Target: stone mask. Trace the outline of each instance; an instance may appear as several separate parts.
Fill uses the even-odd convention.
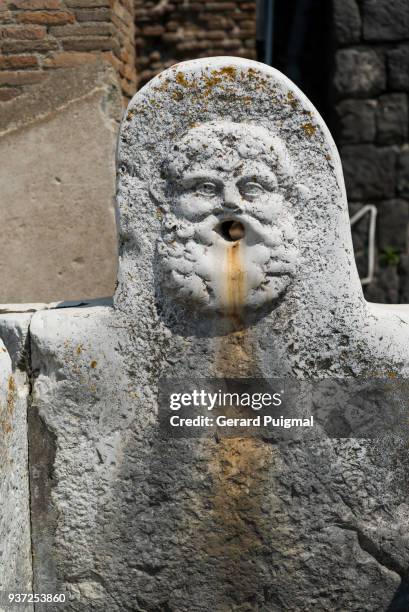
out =
[[[296,230],[288,197],[294,182],[294,169],[283,142],[263,128],[248,124],[225,122],[208,123],[191,128],[177,144],[164,162],[165,190],[164,197],[168,205],[163,231],[158,244],[162,270],[162,283],[174,298],[192,308],[229,315],[273,305],[288,287],[295,273],[298,255]]]

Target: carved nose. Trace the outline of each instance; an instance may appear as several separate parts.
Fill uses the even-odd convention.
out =
[[[237,212],[241,212],[242,208],[241,207],[241,198],[240,194],[236,188],[232,186],[231,187],[227,186],[224,193],[224,203],[225,207],[232,211]]]

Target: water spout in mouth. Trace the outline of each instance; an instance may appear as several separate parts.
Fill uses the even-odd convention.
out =
[[[236,242],[240,240],[244,237],[245,233],[245,229],[243,224],[239,221],[235,220],[226,220],[219,224],[216,230],[224,239],[230,242]]]

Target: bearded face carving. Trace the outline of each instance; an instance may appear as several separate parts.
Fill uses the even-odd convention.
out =
[[[274,305],[289,286],[295,273],[298,254],[295,224],[290,211],[291,188],[294,184],[292,164],[283,141],[261,128],[253,125],[224,122],[215,122],[192,128],[174,148],[164,165],[166,210],[165,228],[158,245],[162,272],[162,283],[173,298],[192,308],[228,315]]]

